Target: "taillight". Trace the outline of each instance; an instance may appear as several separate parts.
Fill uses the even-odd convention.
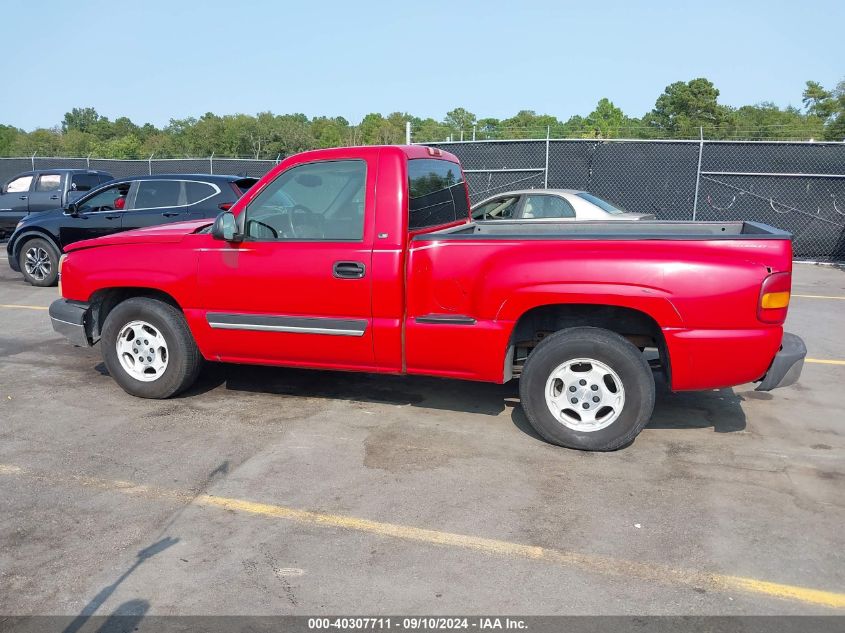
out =
[[[761,288],[757,312],[759,321],[769,323],[783,323],[786,318],[790,298],[791,284],[791,272],[781,272],[769,275],[763,282]]]
[[[232,207],[234,203],[230,202],[225,202],[227,203],[220,203],[218,206],[219,209],[223,211],[227,211]]]

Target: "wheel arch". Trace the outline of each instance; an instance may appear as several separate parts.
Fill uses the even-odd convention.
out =
[[[130,298],[141,297],[156,299],[169,304],[181,311],[183,309],[172,295],[160,289],[149,287],[128,286],[130,287],[112,287],[99,289],[92,294],[89,300],[90,310],[90,322],[88,335],[92,341],[96,342],[100,337],[103,325],[108,315],[116,306]]]
[[[40,228],[30,228],[16,237],[11,246],[12,250],[12,254],[15,259],[19,259],[23,245],[30,240],[38,238],[47,240],[55,247],[60,257],[64,251],[61,246],[50,232]]]
[[[510,380],[519,369],[520,364],[543,338],[561,330],[574,327],[596,327],[614,332],[624,337],[640,348],[656,347],[659,357],[659,365],[667,380],[671,382],[671,362],[666,341],[658,318],[647,311],[617,303],[569,302],[551,302],[528,307],[515,318],[508,342],[504,365],[504,382]]]

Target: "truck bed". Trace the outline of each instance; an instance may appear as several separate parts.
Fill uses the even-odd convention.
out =
[[[788,240],[792,237],[790,233],[762,223],[737,221],[727,222],[653,221],[598,221],[499,220],[475,222],[426,234],[416,235],[415,241],[488,239],[497,240],[517,239],[522,240],[559,240],[563,239],[584,240],[712,240],[761,239]]]

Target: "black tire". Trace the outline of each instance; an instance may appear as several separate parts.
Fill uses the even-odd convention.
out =
[[[141,398],[165,399],[177,394],[193,384],[201,370],[202,358],[182,312],[171,304],[150,297],[134,297],[121,302],[108,314],[102,330],[101,343],[103,359],[110,375],[128,393]],[[167,365],[159,378],[149,382],[136,379],[124,369],[119,360],[116,346],[118,337],[125,326],[135,320],[147,322],[159,331],[167,343],[168,359]]]
[[[24,278],[30,285],[41,287],[48,287],[56,284],[58,277],[58,267],[60,255],[59,249],[49,240],[42,238],[32,238],[26,240],[21,246],[18,257],[19,265]],[[48,258],[34,270],[34,274],[27,270],[27,258],[30,253],[38,255],[44,254]],[[48,270],[46,275],[42,276],[46,266]]]
[[[632,343],[614,332],[594,327],[578,327],[562,330],[542,340],[528,357],[520,381],[521,404],[532,427],[548,442],[569,448],[593,451],[612,451],[629,444],[647,424],[652,414],[655,398],[655,387],[653,374],[642,354]],[[610,368],[620,377],[624,390],[625,400],[618,418],[605,428],[593,431],[579,431],[566,426],[554,416],[546,402],[546,384],[553,371],[566,361],[579,358],[596,359]]]

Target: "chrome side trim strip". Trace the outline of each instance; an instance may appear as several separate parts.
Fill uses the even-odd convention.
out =
[[[338,319],[318,317],[301,317],[237,314],[209,313],[206,319],[212,329],[259,331],[361,337],[366,333],[367,321],[362,319]]]
[[[438,324],[461,325],[476,325],[476,319],[465,315],[437,314],[429,314],[415,317],[415,322],[425,324]]]

